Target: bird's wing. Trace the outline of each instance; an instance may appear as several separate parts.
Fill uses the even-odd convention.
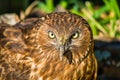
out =
[[[29,66],[26,61],[26,56],[28,52],[27,52],[28,50],[26,49],[28,49],[26,44],[25,44],[23,35],[21,30],[12,26],[6,24],[2,25],[4,24],[0,24],[0,62],[1,60],[0,64],[0,68],[2,71],[0,74],[0,80],[10,80],[8,79],[15,80],[26,80],[28,79],[28,75],[27,71],[28,73],[30,69],[29,70]]]
[[[33,18],[29,19],[26,19],[22,21],[21,21],[15,25],[12,26],[4,23],[0,23],[0,48],[4,48],[12,52],[22,53],[26,53],[24,52],[29,50],[28,49],[26,42],[27,36],[29,36],[29,33],[32,33],[32,31],[31,31],[34,26],[38,20],[38,18]]]
[[[0,26],[0,47],[3,48],[4,48],[12,52],[24,52],[24,51],[26,47],[24,43],[24,41],[22,37],[22,33],[20,29],[18,29],[6,24],[3,25],[2,23]]]
[[[23,20],[13,26],[16,28],[18,28],[24,33],[29,33],[29,29],[30,31],[36,24],[39,20],[39,18],[30,18]]]

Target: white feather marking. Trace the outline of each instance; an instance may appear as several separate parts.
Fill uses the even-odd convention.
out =
[[[38,80],[43,80],[42,77],[39,77]]]

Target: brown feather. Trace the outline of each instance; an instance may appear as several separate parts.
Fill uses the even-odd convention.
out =
[[[96,59],[93,52],[93,45],[94,47],[93,36],[89,25],[82,17],[66,12],[59,12],[57,13],[52,13],[40,18],[35,18],[24,20],[17,24],[13,26],[9,27],[0,27],[0,34],[2,35],[0,38],[0,79],[5,80],[96,80],[97,74],[97,64]],[[64,50],[61,52],[63,52],[62,61],[60,58],[60,49]],[[79,36],[74,39],[73,40],[73,35],[77,32]],[[50,30],[53,34],[50,35],[54,38],[50,38],[49,33]],[[63,47],[61,49],[61,44]]]

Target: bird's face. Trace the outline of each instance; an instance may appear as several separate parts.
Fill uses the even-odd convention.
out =
[[[43,20],[44,22],[43,24],[42,22],[37,32],[36,38],[37,42],[41,47],[44,52],[46,51],[46,54],[52,51],[53,53],[56,52],[60,55],[59,56],[60,60],[62,60],[63,56],[67,51],[71,51],[73,55],[77,55],[76,54],[80,56],[81,55],[83,55],[89,46],[90,38],[91,38],[91,34],[89,30],[88,25],[87,25],[83,23],[82,25],[82,21],[79,18],[75,16],[74,18],[73,15],[66,15],[71,17],[67,17],[58,15],[58,17],[56,17],[54,13],[53,17],[54,15],[55,17],[56,19],[49,19]],[[79,20],[77,20],[75,22],[75,18]],[[57,18],[60,18],[59,21]],[[52,54],[47,54],[50,55],[54,55]],[[50,23],[55,23],[53,24]],[[63,17],[65,18],[62,18]]]

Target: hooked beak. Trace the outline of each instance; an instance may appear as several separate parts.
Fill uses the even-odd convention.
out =
[[[66,43],[67,42],[66,39],[62,38],[60,38],[59,41],[59,52],[60,50],[59,55],[60,60],[62,60],[64,53],[67,51],[68,47]]]

